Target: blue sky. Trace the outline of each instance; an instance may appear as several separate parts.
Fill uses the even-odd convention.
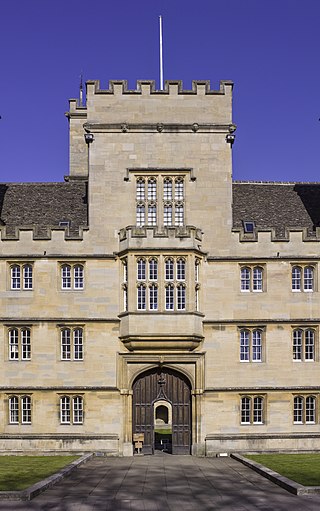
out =
[[[1,0],[0,61],[0,181],[61,181],[68,172],[68,123],[63,113],[68,110],[68,98],[77,97],[81,70],[85,79],[99,79],[103,88],[107,88],[109,79],[128,79],[130,88],[135,88],[136,79],[155,79],[159,85],[158,34],[158,15],[163,15],[164,51],[164,79],[183,80],[185,88],[190,88],[192,79],[210,79],[213,88],[218,88],[220,79],[234,80],[234,121],[238,126],[233,152],[233,175],[237,180],[319,181],[320,111],[320,35],[320,0],[200,0],[157,0],[93,0]]]

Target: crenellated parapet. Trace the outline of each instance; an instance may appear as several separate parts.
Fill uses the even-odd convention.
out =
[[[89,87],[94,87],[94,94],[128,94],[132,95],[147,94],[165,95],[168,94],[197,95],[212,94],[226,94],[226,89],[229,87],[233,88],[233,82],[229,80],[221,80],[219,90],[213,90],[210,86],[210,80],[192,80],[192,89],[184,89],[182,80],[166,80],[164,86],[164,90],[157,89],[156,86],[155,80],[138,80],[136,89],[128,89],[128,80],[113,80],[109,81],[109,89],[100,89],[100,80],[90,80],[86,82],[87,90],[87,95]]]
[[[21,226],[0,226],[1,241],[20,241],[22,233],[29,233],[30,239],[34,241],[45,240],[52,240],[54,234],[59,232],[63,233],[63,237],[65,241],[69,241],[78,240],[82,241],[84,237],[84,231],[88,231],[89,227],[83,227],[81,226],[76,229],[71,230],[67,227],[47,226],[46,227],[34,225],[30,225],[28,226],[25,225]]]
[[[88,147],[83,136],[87,133],[93,134],[92,141],[99,140],[106,135],[115,136],[118,143],[127,143],[129,136],[144,133],[155,135],[158,140],[161,136],[165,139],[167,134],[174,135],[180,133],[190,134],[195,137],[200,135],[217,134],[225,141],[232,143],[234,139],[233,133],[236,128],[232,120],[232,96],[233,82],[226,80],[221,82],[218,90],[211,89],[209,81],[193,81],[191,90],[184,89],[182,81],[166,81],[164,90],[157,89],[154,80],[138,81],[135,90],[129,89],[127,80],[110,81],[107,89],[101,88],[99,80],[86,82],[86,107],[82,106],[77,99],[71,99],[69,111],[67,115],[70,125],[70,176],[88,176]],[[95,141],[91,147],[96,146]]]
[[[243,228],[236,228],[232,229],[232,232],[237,233],[239,237],[239,242],[259,242],[263,240],[270,242],[290,242],[295,241],[298,239],[303,242],[320,242],[320,227],[316,227],[313,231],[305,227],[303,228],[286,228],[282,229],[268,228],[258,228],[256,227],[252,233],[246,233]]]
[[[119,231],[119,248],[120,252],[128,250],[138,250],[142,248],[144,249],[151,250],[159,248],[159,244],[161,243],[161,247],[172,250],[181,249],[201,251],[202,234],[201,230],[193,226],[175,227],[164,227],[161,229],[154,227],[145,227],[127,226]]]

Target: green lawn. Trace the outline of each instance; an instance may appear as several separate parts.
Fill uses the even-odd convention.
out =
[[[65,466],[71,463],[75,460],[79,458],[79,456],[0,456],[0,491],[22,490],[51,475],[58,471]]]
[[[262,455],[246,455],[246,458],[261,464],[296,482],[306,486],[320,486],[320,454],[266,454]]]

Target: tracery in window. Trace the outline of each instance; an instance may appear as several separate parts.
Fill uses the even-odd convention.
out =
[[[260,396],[246,396],[241,398],[241,424],[263,424],[264,420],[264,398]]]
[[[184,205],[185,201],[184,194],[184,177],[163,177],[160,173],[159,175],[146,177],[139,176],[136,180],[136,223],[138,227],[162,225],[168,227],[173,225],[178,226],[183,226],[185,221],[184,216]]]
[[[316,405],[317,401],[315,396],[310,395],[308,396],[295,396],[293,406],[293,420],[294,424],[316,424]]]
[[[75,263],[77,264],[61,264],[61,288],[64,290],[72,290],[70,289],[78,290],[82,290],[84,287],[84,268],[82,264]]]
[[[293,361],[315,361],[315,330],[308,328],[298,328],[293,330],[292,338],[293,342]]]
[[[19,396],[15,395],[16,396],[10,396],[8,401],[9,409],[9,424],[31,424],[31,415],[32,411],[31,406],[31,397],[27,395],[23,395]]]
[[[303,291],[306,292],[310,292],[314,291],[314,267],[309,265],[305,265],[301,266],[296,265],[292,267],[291,274],[291,288],[293,292],[299,292]]]
[[[165,201],[168,200],[172,200],[172,178],[165,178],[163,183],[163,197]]]
[[[70,396],[69,395],[60,397],[60,420],[61,424],[83,424],[83,416],[84,412],[83,405],[83,398],[80,396]]]
[[[263,268],[259,266],[245,266],[241,267],[240,276],[240,288],[242,292],[263,292]]]
[[[151,284],[149,287],[149,309],[152,310],[157,310],[158,308],[158,289],[157,284]]]
[[[240,329],[240,362],[262,362],[262,329]]]
[[[9,344],[9,360],[31,360],[31,332],[29,328],[21,327],[23,328],[10,328],[8,332]]]
[[[33,290],[33,266],[28,263],[26,264],[13,264],[10,269],[10,273],[11,289],[14,290]]]
[[[79,327],[69,328],[70,327],[61,329],[61,360],[83,360],[83,329]]]

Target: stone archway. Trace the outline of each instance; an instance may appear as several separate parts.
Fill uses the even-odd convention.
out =
[[[155,407],[161,402],[162,407],[168,403],[168,414],[171,409],[171,424],[172,454],[190,454],[191,446],[191,384],[187,377],[181,373],[170,368],[163,367],[151,369],[139,375],[135,380],[133,384],[133,411],[132,415],[133,423],[133,433],[144,433],[143,454],[153,454],[155,449]],[[161,413],[166,413],[163,409]]]

